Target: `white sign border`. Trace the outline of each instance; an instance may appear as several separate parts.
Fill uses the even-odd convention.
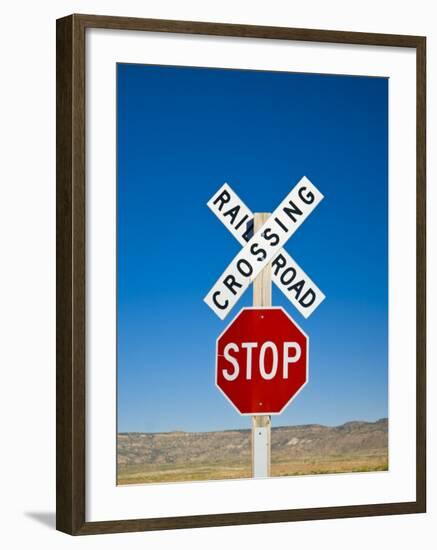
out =
[[[202,514],[412,501],[415,497],[415,341],[416,302],[415,291],[415,227],[416,182],[415,141],[409,137],[415,134],[416,110],[415,51],[404,48],[321,44],[283,41],[144,33],[140,32],[88,29],[87,33],[87,129],[87,298],[86,393],[87,411],[86,444],[86,521],[92,521]],[[345,474],[252,480],[181,483],[115,487],[116,460],[115,249],[115,62],[203,66],[341,74],[361,74],[390,77],[390,181],[389,196],[390,316],[389,331],[390,365],[389,369],[390,469],[387,473]],[[394,344],[403,341],[402,349]]]

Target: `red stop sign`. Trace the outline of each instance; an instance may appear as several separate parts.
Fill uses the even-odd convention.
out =
[[[216,384],[241,414],[280,414],[307,382],[308,378],[308,337],[281,307],[274,308],[243,308],[217,340],[216,353]]]

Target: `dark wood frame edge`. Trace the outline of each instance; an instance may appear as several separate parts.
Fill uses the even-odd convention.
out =
[[[75,14],[58,20],[56,37],[57,59],[56,77],[57,81],[56,110],[57,119],[56,166],[57,191],[56,206],[57,287],[56,294],[57,322],[56,343],[57,347],[56,392],[56,494],[57,502],[56,529],[72,535],[92,534],[296,521],[426,512],[426,235],[426,37],[243,25],[161,20]],[[416,501],[399,503],[206,515],[97,522],[85,522],[85,210],[85,28],[101,28],[276,39],[416,48],[417,77],[417,344]]]

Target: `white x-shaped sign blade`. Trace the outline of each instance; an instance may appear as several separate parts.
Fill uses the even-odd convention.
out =
[[[305,176],[300,181],[285,198],[263,226],[253,236],[253,214],[230,187],[226,182],[209,201],[208,206],[230,231],[243,247],[213,287],[204,300],[220,318],[224,319],[246,289],[264,267],[271,261],[272,278],[275,283],[306,319],[326,297],[286,251],[281,248],[290,237],[323,198],[323,196]]]

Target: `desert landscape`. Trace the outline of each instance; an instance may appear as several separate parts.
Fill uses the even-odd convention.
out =
[[[246,478],[251,477],[251,429],[210,432],[118,433],[117,481],[118,485],[148,483]],[[381,419],[375,422],[352,421],[336,427],[313,425],[273,427],[271,435],[271,476],[283,476],[353,472],[379,471],[388,469],[388,419]]]

